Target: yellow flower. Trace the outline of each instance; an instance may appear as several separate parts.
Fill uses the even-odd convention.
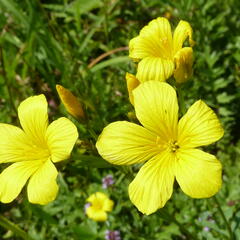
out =
[[[136,77],[132,74],[128,73],[126,73],[126,80],[127,86],[129,97],[129,99],[132,105],[134,105],[133,93],[132,92],[140,83]]]
[[[93,194],[87,199],[88,204],[89,202],[90,204],[90,206],[86,208],[86,213],[88,217],[96,221],[106,221],[107,219],[107,212],[113,211],[112,210],[114,203],[113,201],[108,198],[106,194],[99,192],[97,192]]]
[[[96,144],[99,154],[112,164],[125,165],[147,162],[142,167],[134,179],[129,186],[129,193],[130,199],[142,213],[150,214],[163,207],[172,195],[174,179],[176,179],[181,188],[184,193],[193,198],[207,198],[212,196],[217,193],[221,186],[221,175],[222,169],[221,164],[215,156],[195,148],[210,144],[218,140],[222,137],[224,132],[218,119],[214,112],[201,100],[194,103],[183,117],[178,122],[178,105],[176,92],[169,84],[157,81],[149,81],[141,84],[133,91],[136,115],[142,126],[125,121],[119,121],[109,124],[103,131]]]
[[[56,85],[56,88],[59,96],[68,113],[69,113],[73,116],[78,119],[84,118],[84,112],[81,104],[75,96],[67,89],[60,85]]]
[[[136,77],[141,82],[152,80],[164,81],[174,74],[175,79],[179,83],[184,82],[190,78],[192,74],[192,67],[193,61],[192,52],[192,48],[190,47],[183,47],[184,41],[188,38],[191,47],[194,44],[192,37],[192,29],[189,23],[181,20],[175,30],[173,36],[172,35],[170,23],[166,18],[160,17],[153,20],[141,30],[139,35],[131,40],[129,44],[129,57],[138,62],[139,62]]]
[[[29,202],[40,204],[46,204],[54,200],[58,191],[58,187],[56,180],[58,172],[53,164],[68,158],[78,137],[78,133],[74,124],[66,118],[60,118],[48,124],[47,102],[44,95],[39,95],[28,98],[22,102],[18,108],[18,115],[22,129],[12,125],[0,123],[0,133],[1,137],[0,148],[0,163],[13,163],[0,174],[0,201],[4,203],[8,203],[14,200],[19,194],[28,180],[27,191]]]

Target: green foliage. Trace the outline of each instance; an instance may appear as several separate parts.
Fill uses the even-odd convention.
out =
[[[127,187],[139,167],[114,167],[99,157],[95,147],[97,137],[108,123],[118,120],[135,120],[132,113],[133,109],[128,100],[125,79],[125,72],[135,73],[135,65],[128,60],[126,48],[111,53],[112,50],[128,46],[129,40],[138,34],[139,30],[152,19],[159,16],[168,15],[173,26],[181,19],[189,21],[193,29],[195,42],[194,51],[195,60],[194,67],[194,77],[182,87],[187,107],[200,98],[209,104],[218,114],[225,130],[224,138],[218,143],[208,148],[209,152],[215,153],[223,164],[223,187],[217,196],[236,236],[240,240],[240,193],[240,160],[239,122],[240,116],[240,43],[239,28],[240,2],[236,0],[196,0],[180,0],[169,1],[147,0],[119,1],[101,0],[68,0],[60,1],[0,0],[0,122],[17,124],[17,106],[22,100],[31,95],[44,93],[49,100],[51,117],[54,118],[67,113],[60,105],[54,85],[60,84],[72,91],[83,103],[87,118],[83,123],[75,122],[79,130],[80,139],[70,160],[58,164],[60,192],[56,200],[46,206],[36,206],[27,202],[24,192],[12,204],[0,205],[0,212],[28,233],[31,238],[36,240],[53,239],[64,239],[99,240],[104,239],[106,229],[119,230],[123,240],[153,240],[186,239],[186,235],[179,225],[171,219],[174,217],[191,233],[203,240],[229,239],[226,226],[218,212],[216,204],[212,199],[191,199],[182,193],[176,184],[173,196],[164,209],[149,216],[142,216],[128,199]],[[88,196],[97,191],[105,192],[114,200],[115,206],[106,223],[96,223],[86,217],[83,207]],[[113,187],[102,190],[101,179],[108,174],[113,174],[115,181]],[[0,227],[0,239],[20,239],[13,231],[9,231]],[[98,57],[105,53],[109,53],[106,57],[97,62]],[[166,210],[171,216],[163,215]]]

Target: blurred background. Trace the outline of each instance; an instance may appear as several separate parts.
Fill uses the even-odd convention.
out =
[[[236,239],[240,239],[240,124],[240,1],[236,0],[121,0],[67,0],[63,1],[17,0],[0,0],[0,122],[18,125],[17,108],[20,102],[29,96],[43,93],[48,98],[50,119],[52,120],[64,115],[69,117],[78,126],[80,138],[71,158],[57,165],[60,172],[58,180],[60,187],[59,195],[55,201],[45,206],[35,205],[28,203],[25,191],[11,204],[0,204],[0,214],[20,227],[33,239],[40,240],[50,239],[63,240],[67,239],[96,240],[107,239],[106,230],[119,231],[122,239],[129,240],[188,239],[175,222],[162,216],[161,210],[149,216],[141,215],[128,199],[127,187],[139,167],[119,169],[108,164],[99,157],[95,148],[96,139],[106,124],[118,120],[136,121],[133,107],[129,102],[125,79],[126,72],[135,73],[136,66],[128,58],[128,44],[130,39],[138,35],[141,28],[154,18],[161,16],[168,18],[173,30],[181,19],[188,21],[193,29],[193,38],[196,43],[194,47],[194,76],[182,86],[187,107],[200,98],[211,106],[219,116],[225,130],[225,135],[219,142],[206,148],[210,153],[216,154],[223,165],[223,186],[217,196],[236,236]],[[176,184],[173,196],[164,208],[199,239],[229,239],[227,229],[216,208],[215,202],[210,199],[199,200],[190,198],[183,194]],[[95,191],[106,192],[115,203],[113,211],[109,214],[107,222],[97,223],[87,218],[84,212],[85,199]],[[59,83],[74,93],[80,100],[85,112],[85,119],[79,122],[71,117],[60,103],[55,86]],[[21,239],[5,227],[0,222],[0,239]],[[104,189],[102,185],[103,178],[111,173],[115,183]],[[0,171],[7,166],[1,164]],[[108,238],[113,240],[118,238]]]

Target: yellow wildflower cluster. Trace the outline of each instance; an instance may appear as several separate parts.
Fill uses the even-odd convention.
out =
[[[184,193],[193,198],[208,198],[217,193],[222,183],[222,166],[215,156],[203,151],[198,148],[215,142],[221,138],[224,132],[216,115],[202,100],[198,100],[190,107],[185,115],[179,119],[178,114],[179,107],[176,90],[165,81],[173,75],[179,85],[191,77],[193,61],[192,38],[192,29],[189,23],[185,21],[180,21],[173,34],[168,20],[161,17],[153,20],[140,31],[139,35],[131,40],[129,44],[129,57],[138,63],[136,76],[129,73],[126,74],[127,85],[130,101],[134,106],[137,118],[141,125],[125,121],[117,121],[106,126],[97,141],[96,147],[100,155],[110,163],[119,165],[142,164],[140,170],[129,186],[129,196],[133,204],[144,214],[150,214],[163,207],[172,195],[175,178]],[[28,180],[27,189],[28,198],[31,203],[46,204],[55,199],[58,191],[58,186],[56,180],[58,173],[54,164],[68,158],[78,137],[77,128],[71,121],[63,117],[48,124],[47,101],[44,95],[40,95],[27,98],[21,103],[18,109],[18,116],[22,129],[8,124],[0,123],[0,131],[2,139],[0,143],[0,163],[13,163],[0,173],[0,202],[7,203],[15,200]],[[104,193],[98,192],[86,199],[89,205],[86,209],[87,216],[96,221],[107,221],[107,213],[112,210],[114,203]],[[57,91],[62,102],[70,114],[78,119],[86,117],[81,104],[71,92],[60,85],[56,85]],[[182,47],[187,38],[190,46]]]
[[[120,165],[143,164],[135,178],[131,183],[128,190],[131,202],[143,213],[150,214],[163,207],[172,195],[175,178],[184,193],[193,198],[208,198],[217,193],[221,186],[222,165],[216,158],[217,157],[196,148],[210,144],[220,139],[224,132],[216,115],[202,100],[198,100],[192,105],[184,116],[179,121],[178,114],[178,101],[175,89],[165,81],[173,75],[177,83],[183,83],[192,76],[193,52],[191,47],[183,47],[184,42],[188,37],[190,46],[193,45],[191,25],[185,21],[180,21],[173,34],[168,20],[162,17],[153,20],[141,30],[139,35],[131,40],[129,44],[129,56],[138,63],[136,76],[127,73],[126,78],[130,101],[134,106],[137,117],[141,125],[125,121],[114,122],[105,127],[96,144],[99,154],[110,163]]]

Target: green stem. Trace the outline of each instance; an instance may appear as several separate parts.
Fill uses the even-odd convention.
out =
[[[217,208],[224,222],[227,227],[228,233],[229,231],[230,240],[235,240],[235,237],[233,233],[230,225],[224,213],[218,200],[216,196],[213,196],[213,199],[217,206]]]
[[[159,212],[160,217],[161,217],[169,222],[173,222],[178,226],[180,230],[187,238],[187,239],[196,240],[198,239],[195,235],[191,233],[186,229],[184,225],[179,222],[174,216],[174,215],[168,213],[165,209],[161,209]]]
[[[17,109],[14,102],[12,94],[11,87],[9,83],[9,80],[7,76],[5,63],[3,54],[3,50],[0,46],[0,60],[2,63],[2,70],[3,76],[7,90],[9,97],[8,95],[10,102],[10,103],[13,109],[17,116],[17,113],[18,115]]]
[[[14,223],[10,221],[6,218],[4,216],[0,215],[0,225],[4,228],[8,230],[10,230],[18,236],[25,240],[31,240],[32,238],[24,231],[15,224]]]
[[[184,96],[181,86],[180,85],[177,89],[178,99],[180,111],[179,111],[182,117],[186,112],[186,107],[185,103]]]
[[[104,29],[106,40],[107,45],[109,41],[108,25],[108,8],[109,2],[108,0],[104,0]]]
[[[119,166],[115,165],[115,168],[122,172],[125,176],[126,177],[131,181],[133,180],[134,176],[134,175],[131,168],[128,166]]]

